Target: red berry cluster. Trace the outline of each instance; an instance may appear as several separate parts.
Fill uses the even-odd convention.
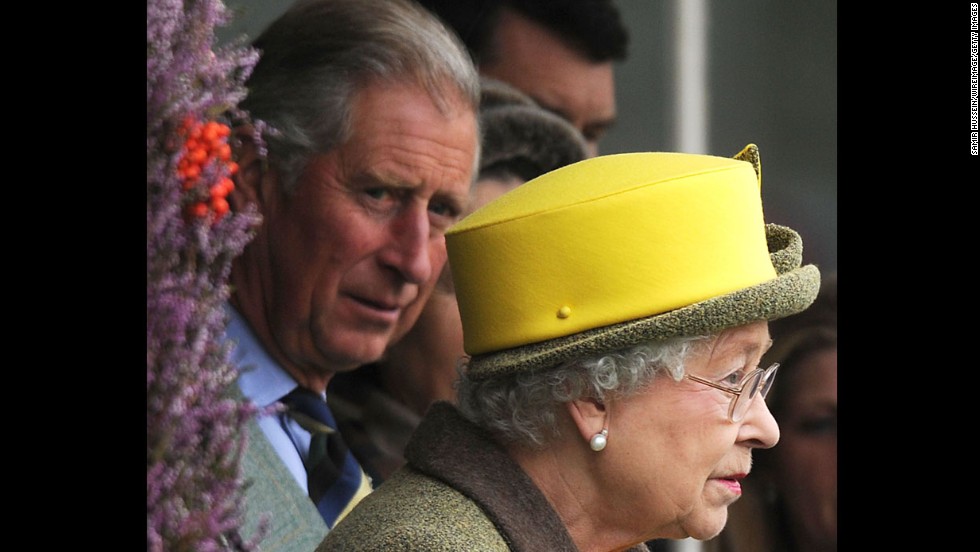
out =
[[[231,149],[227,141],[230,131],[229,127],[215,121],[200,122],[188,117],[181,126],[179,132],[184,141],[183,152],[177,167],[178,176],[182,179],[182,187],[190,199],[185,208],[185,215],[191,218],[203,218],[213,213],[215,222],[221,219],[230,209],[226,198],[235,187],[230,177],[238,171],[238,166],[231,158]],[[207,189],[203,189],[200,177],[205,167],[214,162],[224,164],[227,176],[223,176]]]

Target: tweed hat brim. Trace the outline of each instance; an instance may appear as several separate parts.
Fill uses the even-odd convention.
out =
[[[548,368],[576,358],[629,347],[650,340],[660,340],[675,337],[709,335],[760,320],[774,320],[801,312],[815,301],[820,285],[820,273],[815,265],[802,266],[802,240],[795,230],[771,223],[766,225],[766,241],[777,277],[759,284],[705,300],[661,314],[588,330],[570,335],[473,357],[469,360],[468,375],[475,380],[514,372]]]

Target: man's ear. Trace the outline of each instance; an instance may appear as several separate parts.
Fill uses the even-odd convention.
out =
[[[608,427],[608,410],[606,406],[598,400],[593,398],[583,398],[566,403],[566,407],[580,434],[586,442],[590,441],[594,435]]]
[[[267,170],[267,163],[265,158],[260,154],[254,138],[254,128],[250,125],[244,125],[235,129],[235,136],[239,143],[236,149],[238,170],[234,177],[235,188],[228,198],[232,210],[239,212],[249,203],[257,204],[261,207],[262,194],[261,189]]]

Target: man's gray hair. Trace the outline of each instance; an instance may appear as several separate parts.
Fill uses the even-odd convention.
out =
[[[290,192],[310,157],[342,145],[349,138],[352,106],[356,92],[368,84],[412,82],[424,88],[442,112],[446,114],[454,102],[464,101],[476,114],[479,103],[479,80],[475,69],[459,39],[430,13],[408,0],[300,0],[267,28],[253,43],[261,57],[247,83],[248,95],[240,104],[252,118],[272,127],[265,137],[270,158],[279,172],[284,192]]]

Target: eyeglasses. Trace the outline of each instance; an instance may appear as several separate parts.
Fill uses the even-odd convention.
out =
[[[733,395],[729,410],[729,419],[735,423],[740,422],[744,417],[756,396],[760,395],[765,398],[773,383],[779,364],[775,363],[765,369],[757,368],[744,377],[737,388],[730,388],[686,373],[686,378]]]

